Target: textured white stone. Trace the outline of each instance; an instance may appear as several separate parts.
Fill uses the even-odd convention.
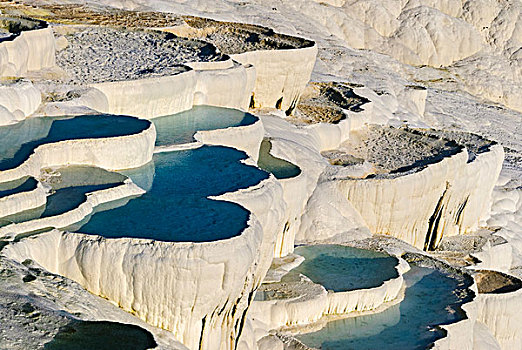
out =
[[[522,345],[522,330],[519,328],[522,321],[522,314],[520,311],[520,306],[522,302],[522,290],[518,290],[510,293],[488,294],[479,294],[476,299],[478,306],[478,320],[489,328],[492,333],[499,344],[501,349],[520,349]]]
[[[0,126],[15,123],[34,113],[41,103],[41,94],[39,90],[35,88],[31,82],[26,80],[19,81],[0,85]]]
[[[314,66],[317,53],[317,47],[314,43],[314,46],[296,49],[276,50],[266,50],[252,51],[231,55],[233,59],[245,65],[251,65],[255,67],[256,72],[256,76],[253,99],[255,107],[262,107],[277,108],[286,111],[290,111],[294,109],[298,101],[301,94],[309,80]]]
[[[92,108],[105,113],[130,115],[148,119],[160,116],[173,114],[188,110],[193,107],[194,94],[196,83],[196,75],[194,69],[171,76],[149,78],[127,81],[107,82],[94,84],[90,85],[103,93],[108,101],[108,105],[106,109],[102,109],[103,105],[99,104],[95,104]]]
[[[480,221],[488,215],[492,190],[501,169],[504,154],[501,146],[493,145],[489,152],[478,154],[475,160],[468,163],[468,156],[465,150],[414,173],[393,178],[356,180],[352,179],[337,180],[340,190],[359,212],[372,233],[389,234],[401,239],[423,250],[430,220],[439,202],[442,207],[435,243],[437,245],[444,234],[449,236],[469,232],[477,228]],[[458,209],[464,204],[463,210]]]
[[[250,125],[231,127],[223,129],[209,130],[201,130],[196,132],[194,138],[199,142],[210,145],[218,145],[232,147],[246,152],[249,157],[256,161],[258,158],[259,148],[264,135],[264,130],[262,122],[259,120]]]
[[[5,41],[0,43],[0,77],[14,77],[23,76],[29,71],[34,71],[55,67],[55,43],[53,33],[50,28],[24,31],[12,41]]]

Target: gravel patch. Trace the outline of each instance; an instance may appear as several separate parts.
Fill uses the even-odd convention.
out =
[[[397,174],[403,175],[410,172],[420,170],[424,168],[429,164],[435,163],[443,159],[461,151],[462,147],[453,141],[438,137],[429,135],[419,131],[405,128],[395,128],[386,126],[370,125],[367,128],[354,132],[351,138],[341,146],[340,151],[347,155],[367,161],[374,165],[377,176],[383,176]]]
[[[260,26],[240,23],[227,22],[223,22],[197,17],[193,17],[185,16],[183,19],[187,25],[195,29],[200,30],[202,34],[201,39],[212,43],[222,52],[228,54],[238,54],[251,51],[262,50],[276,50],[293,49],[313,46],[314,42],[304,39],[287,35],[276,33],[271,29]]]
[[[221,61],[225,57],[217,53],[212,45],[207,43],[179,38],[172,34],[152,31],[118,29],[105,27],[86,27],[65,36],[68,42],[67,47],[57,53],[57,64],[66,71],[69,77],[67,82],[86,84],[113,81],[130,80],[140,78],[178,74],[189,69],[182,65],[189,62]]]

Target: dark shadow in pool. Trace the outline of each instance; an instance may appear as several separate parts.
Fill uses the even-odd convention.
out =
[[[258,166],[262,169],[273,174],[277,179],[285,179],[295,177],[301,173],[301,169],[297,166],[292,163],[282,159],[275,157],[270,153],[272,146],[270,140],[263,140],[260,148],[259,153]]]
[[[103,350],[142,350],[155,348],[157,345],[152,334],[148,331],[138,326],[113,322],[103,321],[75,321],[65,326],[60,328],[53,340],[43,346],[45,350],[86,350],[90,349]]]
[[[37,180],[32,177],[26,177],[28,178],[23,178],[19,180],[13,181],[8,183],[4,183],[0,184],[0,198],[5,197],[10,195],[24,192],[28,192],[36,189],[38,184]]]

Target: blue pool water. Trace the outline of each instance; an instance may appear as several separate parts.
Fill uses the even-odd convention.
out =
[[[127,237],[145,238],[163,241],[189,241],[200,242],[224,239],[240,234],[247,224],[249,213],[245,208],[233,203],[208,199],[207,196],[214,196],[255,185],[269,177],[267,173],[257,168],[243,164],[239,161],[246,159],[245,153],[231,148],[212,146],[204,146],[196,149],[155,154],[153,160],[154,167],[152,184],[146,193],[119,207],[95,213],[86,224],[77,230],[79,232],[99,235],[110,238]],[[143,178],[148,178],[151,170],[149,165],[142,168]],[[128,174],[133,178],[140,177],[140,171],[135,170]]]
[[[269,153],[272,147],[270,140],[263,140],[260,147],[259,154],[258,162],[258,166],[262,169],[273,174],[277,179],[284,179],[291,178],[297,176],[301,173],[301,169],[297,166],[292,163],[282,159],[273,156]]]
[[[13,194],[31,191],[37,188],[38,181],[32,177],[28,177],[17,180],[6,183],[0,183],[0,198],[8,196]]]
[[[306,345],[326,350],[345,350],[349,349],[366,350],[380,349],[399,350],[412,350],[429,348],[432,343],[445,336],[446,332],[435,326],[453,323],[466,318],[465,313],[461,310],[461,305],[471,300],[473,293],[466,289],[471,285],[471,281],[464,278],[456,278],[434,269],[412,266],[411,270],[404,275],[407,286],[404,299],[400,304],[393,306],[378,314],[345,319],[329,322],[324,328],[317,332],[301,335],[296,337]]]
[[[0,127],[0,170],[5,170],[17,167],[25,161],[31,154],[35,148],[43,144],[76,139],[97,138],[101,138],[121,136],[139,133],[149,127],[150,122],[132,117],[109,115],[87,115],[71,118],[64,117],[56,118],[32,118],[13,125]]]
[[[384,253],[368,250],[338,245],[317,245],[313,246],[303,246],[295,248],[295,253],[304,257],[304,262],[291,272],[304,274],[314,282],[322,285],[328,290],[332,290],[338,292],[360,289],[371,288],[380,286],[386,280],[399,277],[395,267],[398,263],[397,259]]]
[[[195,106],[187,111],[176,114],[153,119],[152,121],[156,128],[157,133],[156,146],[164,146],[194,142],[194,134],[200,130],[212,130],[240,126],[250,125],[256,122],[258,118],[250,114],[234,109],[206,106]]]

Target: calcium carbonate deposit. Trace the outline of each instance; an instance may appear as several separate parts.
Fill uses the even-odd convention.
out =
[[[522,2],[518,0],[253,0],[249,1],[107,0],[23,0],[0,2],[0,349],[165,349],[188,350],[405,349],[522,350]]]

